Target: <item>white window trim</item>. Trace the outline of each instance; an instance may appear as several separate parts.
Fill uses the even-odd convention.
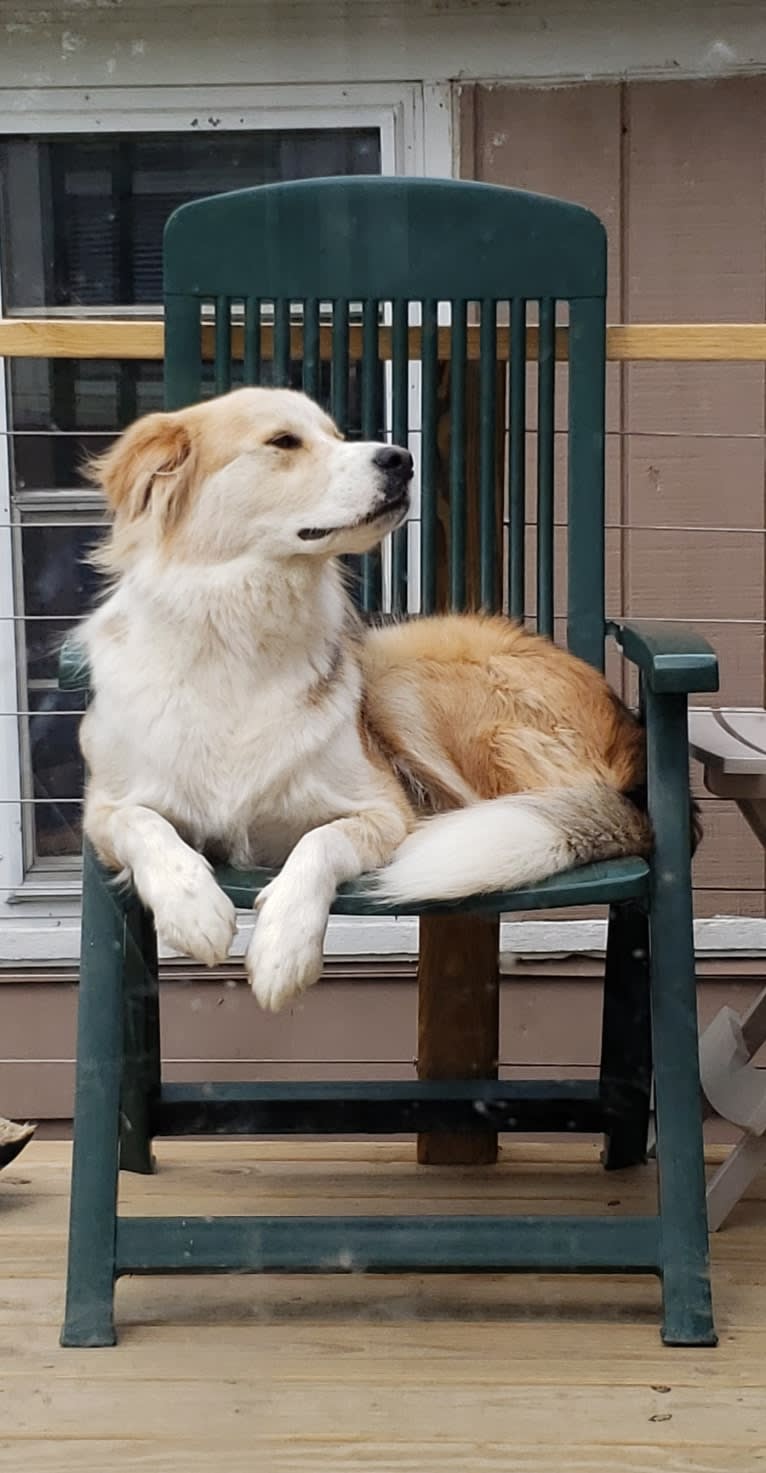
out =
[[[187,131],[246,131],[348,126],[375,127],[380,130],[382,174],[450,173],[451,163],[450,87],[426,89],[415,83],[339,85],[218,86],[204,89],[204,108],[199,87],[150,87],[44,88],[37,91],[0,89],[0,134]],[[79,883],[76,875],[63,871],[59,882],[54,871],[24,876],[23,836],[20,818],[21,760],[18,719],[17,655],[15,639],[10,470],[8,455],[0,455],[0,963],[73,961],[79,953]],[[412,954],[417,945],[412,924],[333,919],[328,944],[332,955]],[[0,382],[0,435],[9,428],[4,377]],[[428,97],[429,122],[424,121],[425,93]]]
[[[454,172],[452,89],[449,83],[370,83],[187,87],[179,86],[0,89],[0,133],[179,131],[243,130],[354,125],[380,127],[382,173],[447,177]],[[60,881],[24,878],[21,823],[19,818],[20,776],[12,563],[9,457],[0,454],[0,965],[75,961],[79,953],[79,888],[74,875]],[[330,957],[411,957],[417,952],[417,922],[412,919],[333,918],[328,933],[327,952]],[[602,922],[546,920],[502,923],[501,948],[506,955],[603,953],[606,928]],[[701,953],[766,954],[766,921],[719,916],[696,922],[696,941]],[[0,435],[8,431],[4,378],[0,378]],[[252,922],[243,921],[235,950],[242,951]]]

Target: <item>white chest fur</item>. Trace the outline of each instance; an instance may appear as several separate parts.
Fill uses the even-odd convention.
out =
[[[211,597],[211,590],[188,587],[186,599],[137,588],[127,579],[85,626],[95,693],[93,712],[83,723],[83,747],[93,783],[114,800],[158,809],[199,848],[213,842],[235,863],[281,863],[298,838],[310,828],[353,810],[371,779],[357,730],[360,675],[345,633],[346,605],[335,575],[316,586],[295,588],[290,617],[285,619],[284,589],[280,590],[283,616],[275,629],[268,599],[253,582],[239,590],[239,597]]]

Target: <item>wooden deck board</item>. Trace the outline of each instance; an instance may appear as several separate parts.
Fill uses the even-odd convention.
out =
[[[369,1439],[313,1440],[302,1438],[261,1442],[260,1447],[226,1446],[225,1473],[304,1473],[308,1468],[327,1473],[561,1473],[564,1465],[568,1473],[700,1473],[756,1473],[764,1467],[764,1455],[759,1447],[720,1449],[697,1444],[673,1448],[644,1445],[604,1444],[584,1449],[513,1445],[482,1442],[467,1449],[466,1441],[417,1441],[406,1445]],[[185,1445],[182,1454],[156,1441],[134,1438],[129,1444],[115,1440],[69,1441],[61,1444],[31,1440],[23,1445],[24,1465],[36,1473],[119,1473],[126,1468],[139,1473],[206,1473],[220,1469],[221,1444],[207,1442]],[[0,1467],[18,1468],[19,1445],[0,1443]]]
[[[721,1339],[719,1350],[664,1350],[658,1334],[659,1286],[651,1279],[546,1276],[153,1277],[125,1280],[118,1287],[119,1346],[103,1351],[61,1351],[56,1343],[62,1308],[69,1151],[63,1143],[33,1143],[0,1183],[0,1468],[47,1473],[227,1469],[227,1473],[371,1470],[394,1473],[512,1469],[514,1473],[610,1473],[617,1467],[629,1473],[755,1473],[766,1466],[766,1202],[761,1181],[714,1243],[716,1309]],[[160,1170],[154,1179],[125,1177],[122,1210],[148,1212],[450,1211],[636,1211],[650,1204],[654,1190],[652,1170],[603,1175],[591,1147],[507,1147],[498,1168],[418,1169],[411,1144],[203,1142],[160,1143]]]

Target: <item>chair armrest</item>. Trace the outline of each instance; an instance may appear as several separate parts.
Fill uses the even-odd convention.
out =
[[[719,690],[718,658],[708,642],[693,630],[682,624],[658,624],[638,621],[612,626],[612,631],[626,658],[638,667],[650,688],[657,694],[685,694],[695,692],[713,692]]]
[[[63,644],[59,655],[58,670],[58,689],[65,691],[88,690],[90,686],[90,669],[87,654],[83,646],[74,638],[68,638]]]

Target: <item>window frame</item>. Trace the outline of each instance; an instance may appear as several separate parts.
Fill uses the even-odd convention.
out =
[[[424,89],[419,83],[366,84],[351,84],[146,87],[46,88],[36,93],[3,91],[0,97],[0,135],[69,134],[210,131],[286,131],[310,128],[371,127],[380,131],[381,174],[424,174],[427,132],[438,137],[438,148],[430,147],[436,172],[451,172],[448,87]],[[75,868],[54,858],[25,870],[24,815],[21,799],[24,786],[25,737],[17,714],[21,644],[16,637],[18,578],[14,539],[21,534],[12,526],[11,475],[8,442],[9,421],[6,382],[4,374],[0,379],[0,435],[5,449],[0,458],[0,965],[7,960],[51,961],[76,957],[81,880]],[[337,955],[412,954],[411,923],[399,937],[353,918],[333,927],[330,950]],[[93,496],[87,492],[66,494],[65,516],[94,510]],[[17,315],[72,316],[72,308],[23,309]],[[440,127],[424,127],[425,93]],[[81,314],[102,316],[125,310],[118,305]],[[154,315],[141,307],[125,309],[127,314]],[[0,281],[0,316],[3,309]]]

